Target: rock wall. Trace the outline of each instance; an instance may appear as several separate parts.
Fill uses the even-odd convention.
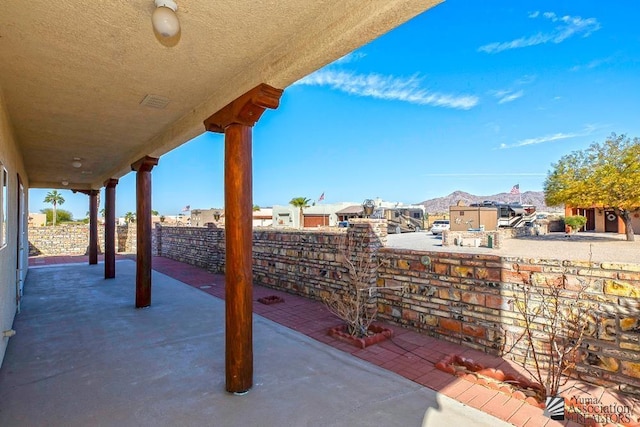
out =
[[[533,297],[531,307],[535,308],[537,293],[531,288],[548,291],[551,286],[559,287],[558,300],[562,302],[579,302],[585,312],[575,324],[587,324],[577,370],[577,376],[592,383],[617,388],[624,392],[640,394],[640,264],[594,263],[577,261],[543,260],[464,254],[410,251],[383,249],[379,255],[390,260],[390,265],[379,272],[379,287],[401,287],[402,291],[381,290],[378,303],[381,308],[381,318],[490,353],[505,355],[523,364],[526,351],[526,341],[520,339],[525,331],[522,314],[515,304],[524,301],[526,291]],[[532,330],[541,337],[535,345],[542,355],[550,349],[541,332],[550,329],[540,318],[534,322]],[[553,297],[547,296],[547,301],[553,302]]]
[[[88,254],[89,237],[89,224],[70,224],[66,225],[39,227],[31,227],[28,232],[29,248],[29,256],[48,255],[84,255]],[[124,252],[131,253],[136,251],[136,233],[135,226],[130,227],[126,226],[116,226],[116,252]],[[104,252],[104,225],[98,225],[99,254]]]
[[[152,249],[154,255],[161,256],[201,267],[213,272],[224,273],[225,259],[225,250],[224,229],[211,225],[207,227],[169,227],[156,224],[154,242]]]

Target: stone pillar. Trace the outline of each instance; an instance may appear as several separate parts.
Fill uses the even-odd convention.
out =
[[[261,84],[235,100],[203,122],[207,130],[225,134],[225,216],[226,252],[225,296],[226,340],[225,348],[226,390],[235,393],[244,393],[252,387],[253,373],[252,330],[252,180],[252,127],[259,119],[266,108],[277,108],[283,90],[273,88],[265,84]]]
[[[115,188],[118,182],[118,179],[110,179],[104,182],[105,190],[105,263],[105,279],[115,278],[115,231],[116,226],[115,225]]]
[[[151,269],[152,265],[151,238],[151,171],[154,166],[158,164],[158,159],[153,157],[145,156],[131,165],[132,169],[137,172],[136,177],[136,287],[136,291],[135,304],[136,308],[141,308],[151,306]]]

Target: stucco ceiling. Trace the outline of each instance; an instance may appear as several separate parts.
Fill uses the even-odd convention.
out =
[[[1,2],[0,25],[0,87],[18,145],[25,161],[30,187],[61,188],[63,178],[69,181],[69,188],[100,188],[106,179],[120,177],[130,172],[130,164],[145,155],[160,156],[203,132],[203,120],[260,82],[283,88],[442,1],[438,0],[221,0],[209,1],[177,0],[181,32],[178,43],[168,47],[160,43],[153,33],[150,17],[154,8],[153,0],[99,0],[83,1],[5,0]],[[159,109],[140,104],[147,94],[168,99],[166,107]],[[75,157],[81,158],[82,168],[75,168],[71,165]]]

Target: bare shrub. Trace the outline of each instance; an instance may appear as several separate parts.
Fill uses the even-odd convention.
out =
[[[529,281],[522,285],[512,301],[516,310],[523,317],[522,333],[507,351],[512,354],[520,342],[524,341],[524,357],[520,363],[544,389],[547,397],[558,395],[559,388],[567,382],[581,356],[580,348],[589,324],[588,312],[590,305],[585,299],[585,293],[588,287],[588,279],[578,279],[578,285],[567,290],[567,274],[565,270],[560,276],[561,280],[550,280],[545,278],[544,283],[533,283]]]
[[[338,259],[347,270],[347,286],[339,290],[332,290],[328,296],[321,299],[331,312],[344,321],[347,327],[347,331],[351,336],[363,337],[367,336],[369,327],[376,317],[378,312],[376,301],[376,288],[375,284],[378,271],[385,262],[376,255],[377,245],[371,241],[371,233],[356,233],[349,231],[340,243]]]

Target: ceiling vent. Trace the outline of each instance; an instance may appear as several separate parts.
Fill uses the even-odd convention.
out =
[[[167,106],[170,101],[168,98],[162,96],[156,95],[147,94],[139,104],[145,106],[152,108],[163,109]]]

